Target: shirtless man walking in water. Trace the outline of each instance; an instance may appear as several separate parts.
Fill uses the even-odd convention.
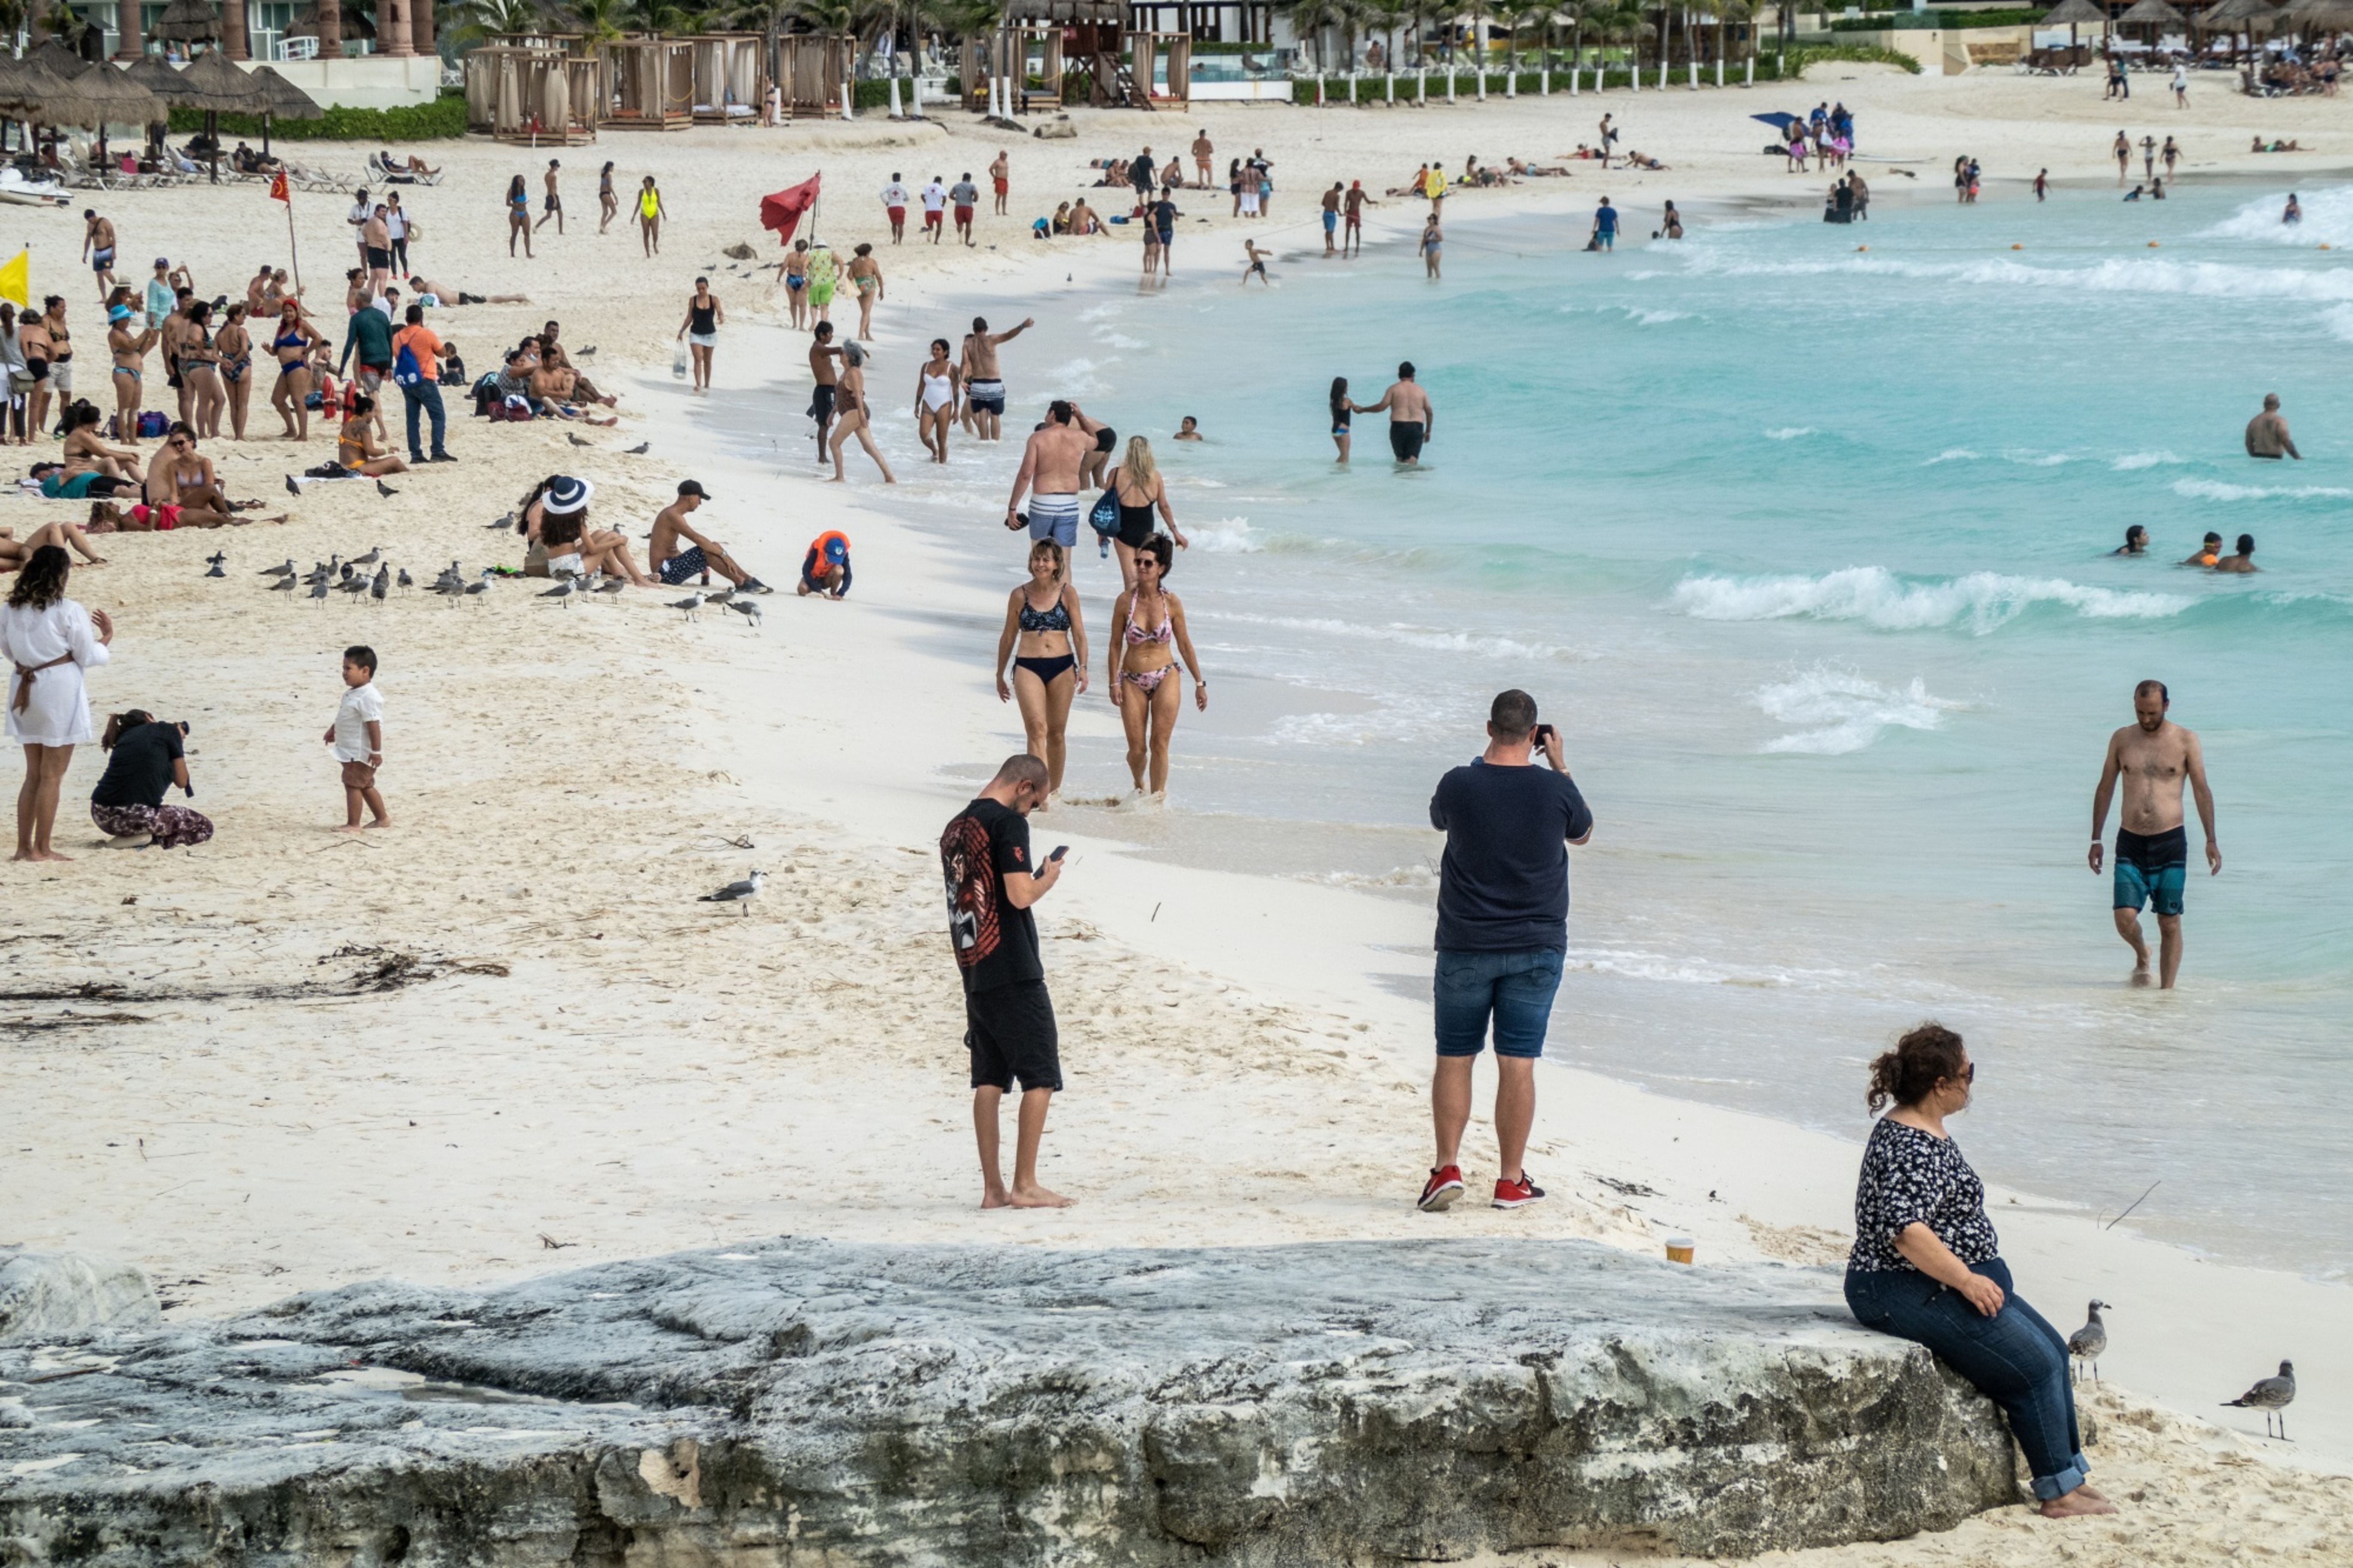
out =
[[[981,440],[993,441],[999,439],[1001,416],[1005,407],[1005,391],[997,362],[997,348],[1035,324],[1033,319],[1026,318],[1018,327],[1000,332],[989,333],[984,318],[975,317],[972,332],[963,341],[962,378],[965,392],[966,425]]]
[[[1404,466],[1418,467],[1420,452],[1434,428],[1434,407],[1425,391],[1418,384],[1414,364],[1407,361],[1398,364],[1398,378],[1377,404],[1358,410],[1365,413],[1388,412],[1389,416],[1389,437],[1396,461]]]
[[[1032,541],[1052,539],[1067,552],[1074,550],[1082,510],[1079,494],[1082,465],[1098,445],[1096,437],[1104,426],[1085,416],[1072,400],[1057,400],[1050,405],[1048,420],[1029,438],[1006,510],[1005,524],[1009,531],[1024,527],[1018,510],[1025,490],[1030,497],[1026,526]]]
[[[2168,721],[2169,694],[2162,682],[2144,679],[2134,690],[2136,723],[2116,731],[2110,737],[2093,805],[2093,834],[2087,862],[2095,875],[2103,868],[2102,834],[2113,790],[2121,777],[2123,788],[2113,880],[2115,928],[2137,955],[2132,984],[2150,984],[2149,954],[2138,919],[2143,904],[2154,904],[2162,942],[2158,984],[2173,988],[2183,953],[2180,924],[2188,855],[2181,792],[2186,782],[2193,795],[2205,839],[2210,876],[2221,868],[2213,804],[2197,734]]]

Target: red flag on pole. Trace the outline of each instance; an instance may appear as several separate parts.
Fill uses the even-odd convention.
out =
[[[287,172],[282,168],[274,174],[269,189],[269,198],[287,203],[290,206],[290,195]]]
[[[780,246],[789,246],[802,216],[813,207],[818,196],[821,173],[797,185],[762,198],[760,205],[760,221],[763,226],[776,232]]]

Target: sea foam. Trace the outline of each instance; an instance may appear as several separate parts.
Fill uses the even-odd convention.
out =
[[[1925,731],[1940,728],[1945,713],[1968,705],[1934,697],[1916,676],[1903,689],[1889,689],[1848,669],[1821,665],[1757,689],[1751,698],[1768,718],[1797,728],[1765,743],[1765,752],[1836,756],[1862,751],[1891,727]]]
[[[1761,621],[1799,617],[1862,623],[1882,630],[1912,630],[1962,626],[1984,636],[2040,604],[2056,605],[2090,618],[2161,618],[2179,614],[2195,602],[2186,595],[2149,592],[2123,592],[2053,579],[1978,572],[1957,578],[1905,581],[1880,566],[1850,567],[1818,576],[1785,575],[1749,577],[1691,576],[1675,585],[1667,607],[1695,618],[1723,621]]]

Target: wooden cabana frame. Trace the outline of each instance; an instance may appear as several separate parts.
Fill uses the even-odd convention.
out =
[[[795,117],[840,115],[843,111],[843,93],[852,79],[857,42],[849,37],[817,34],[787,34],[777,38],[780,96],[786,110]]]
[[[595,58],[571,54],[560,47],[501,46],[478,47],[465,58],[465,88],[469,129],[485,132],[500,141],[534,144],[574,145],[596,141],[602,95],[602,72]]]
[[[694,36],[686,40],[693,46],[691,116],[697,123],[757,124],[765,79],[764,62],[765,38],[757,34],[713,34]]]
[[[596,123],[607,128],[664,131],[684,130],[693,122],[694,86],[694,47],[689,40],[661,37],[629,37],[605,42],[599,49],[607,97],[601,101]]]
[[[1189,59],[1192,37],[1187,33],[1131,30],[1125,36],[1134,92],[1146,99],[1139,107],[1189,106]],[[1165,58],[1166,90],[1155,91],[1155,67]]]

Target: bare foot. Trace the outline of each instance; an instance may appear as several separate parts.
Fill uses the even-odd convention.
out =
[[[34,857],[36,859],[46,862],[70,862],[73,858],[53,850],[43,850]]]
[[[364,830],[361,825],[354,823],[348,823],[339,826],[334,830],[340,833],[357,833]]]
[[[21,848],[11,858],[13,862],[26,863],[37,862],[42,857],[28,849]]]
[[[2128,980],[2128,984],[2134,988],[2147,988],[2153,984],[2153,978],[2146,961],[2136,966]]]
[[[992,1186],[986,1189],[981,1207],[985,1210],[1008,1207],[1012,1205],[1012,1198],[1002,1187]]]
[[[376,818],[366,825],[363,831],[389,827],[393,825],[392,820],[388,816]]]
[[[1061,1196],[1040,1185],[1033,1184],[1026,1187],[1017,1186],[1012,1189],[1009,1197],[1010,1206],[1018,1208],[1055,1208],[1071,1206],[1076,1200]]]
[[[2117,1510],[2115,1505],[2105,1499],[2089,1493],[2087,1488],[2078,1488],[2075,1491],[2042,1503],[2039,1510],[2043,1517],[2053,1519],[2116,1514]]]

